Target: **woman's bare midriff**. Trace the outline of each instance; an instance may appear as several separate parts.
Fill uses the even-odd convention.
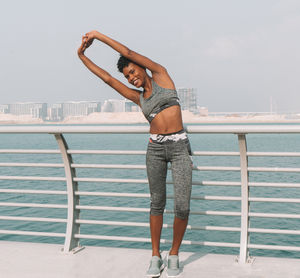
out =
[[[181,110],[180,106],[176,105],[165,109],[156,115],[154,119],[152,121],[150,127],[150,133],[153,134],[166,134],[173,133],[179,131],[183,128]]]

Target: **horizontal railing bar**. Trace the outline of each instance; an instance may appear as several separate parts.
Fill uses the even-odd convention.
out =
[[[90,210],[98,210],[113,211],[117,211],[136,212],[148,212],[151,210],[148,208],[140,208],[120,207],[116,207],[96,206],[76,205],[76,209],[85,210],[83,209]],[[216,211],[215,211],[191,211],[190,214],[193,215],[214,215],[233,216],[241,216],[241,213],[239,212]],[[165,210],[165,213],[170,214],[174,214],[173,210]]]
[[[76,221],[77,224],[88,224],[103,225],[122,226],[143,227],[149,227],[150,225],[149,223],[135,222],[126,222],[112,221],[92,220],[83,220],[81,219]],[[224,231],[239,232],[241,228],[236,227],[232,227],[212,226],[203,226],[199,227],[190,225],[187,225],[187,229],[190,230],[208,230],[213,231],[211,230],[218,231]],[[174,225],[168,224],[163,224],[163,228],[168,228],[172,229]]]
[[[137,151],[133,150],[129,151],[119,150],[72,150],[70,149],[66,152],[69,154],[93,154],[110,155],[145,155],[146,153],[146,151]]]
[[[119,133],[130,134],[130,133],[137,134],[144,134],[149,132],[149,126],[65,126],[17,126],[16,127],[12,126],[0,126],[0,133],[20,133],[45,134],[49,133],[50,134],[59,134],[76,133],[80,134],[81,133],[88,133],[92,134],[99,133],[103,133],[110,134],[114,133],[121,134]]]
[[[105,178],[81,178],[77,177],[72,179],[77,182],[97,182],[102,183],[100,182],[107,183],[139,183],[147,184],[149,180],[145,179],[123,179]],[[202,182],[200,182],[194,181],[196,182],[192,182],[192,185],[203,185]],[[170,184],[174,183],[170,180],[168,180],[167,179],[166,184]]]
[[[66,126],[60,125],[62,126],[0,126],[0,133],[36,133],[43,134],[51,133],[49,134],[84,133],[89,133],[93,134],[98,133],[105,133],[109,134],[113,133],[122,134],[120,133],[128,134],[132,133],[135,134],[137,133],[142,134],[149,133],[149,126],[80,126]],[[267,134],[270,133],[300,133],[300,127],[297,125],[262,125],[264,126],[256,125],[212,125],[214,126],[204,125],[198,126],[190,125],[185,127],[187,133],[219,134],[227,133],[236,134],[241,134],[254,133],[252,134],[263,133]]]
[[[110,164],[71,164],[72,169],[73,168],[91,168],[110,169],[140,169],[144,170],[146,169],[146,165],[138,165]],[[232,167],[204,166],[195,166],[194,165],[193,170],[204,171],[240,171],[240,167]],[[172,169],[169,166],[168,169]]]
[[[183,239],[182,244],[187,245],[194,245],[207,246],[224,247],[236,248],[240,248],[240,244],[238,243],[221,242],[203,241],[196,241],[188,240],[184,240]],[[166,240],[165,242],[170,244],[171,242],[172,244],[172,240]]]
[[[232,227],[216,226],[202,226],[204,227],[199,227],[199,230],[217,231],[221,231],[236,232],[240,232],[241,230],[241,228],[237,227]]]
[[[66,209],[67,207],[67,205],[53,204],[47,204],[29,203],[18,203],[4,202],[0,202],[0,206],[5,207],[5,206],[10,207],[23,207],[40,208],[62,208]]]
[[[55,237],[65,237],[65,234],[63,233],[55,233],[39,232],[27,231],[23,231],[5,230],[0,230],[0,234],[4,234],[19,235],[23,235],[38,236]]]
[[[300,172],[300,168],[288,168],[272,167],[248,167],[248,171],[253,172]]]
[[[0,149],[0,153],[10,153],[14,154],[16,153],[25,154],[23,153],[32,154],[60,154],[60,151],[55,149],[51,150],[47,150],[29,149]]]
[[[205,242],[192,241],[184,240],[183,239],[182,244],[187,245],[193,245],[206,246],[223,247],[236,248],[240,248],[240,244],[239,243],[235,243],[219,242],[211,242],[203,241]],[[171,244],[172,243],[171,239],[165,242]]]
[[[139,208],[121,207],[114,207],[98,206],[94,206],[80,205],[76,205],[76,209],[83,210],[96,210],[113,211],[118,211],[135,212],[150,212],[150,209],[148,208]]]
[[[151,239],[149,238],[130,237],[114,236],[93,235],[83,234],[75,234],[74,237],[80,239],[94,239],[105,240],[122,241],[142,242],[151,242]]]
[[[30,180],[47,181],[66,181],[66,178],[64,177],[46,177],[28,176],[0,176],[0,180]]]
[[[300,127],[296,125],[265,125],[261,126],[257,125],[250,125],[252,126],[246,125],[215,125],[211,126],[186,126],[186,129],[187,133],[196,133],[217,134],[221,134],[225,133],[230,134],[252,134],[250,133],[256,134],[260,133],[264,134],[279,133],[300,133]]]
[[[8,216],[0,216],[0,220],[6,220],[21,221],[38,222],[49,222],[62,223],[66,223],[67,221],[67,219],[57,218],[46,218],[30,217],[26,217]]]
[[[150,225],[149,223],[135,222],[127,222],[111,221],[93,220],[87,220],[79,219],[75,221],[75,223],[80,224],[85,224],[102,225],[120,226],[124,226],[141,227],[149,227]],[[166,225],[168,224],[163,224]],[[164,227],[166,227],[165,225]]]
[[[77,191],[76,190],[75,195],[86,196],[96,196],[115,197],[125,197],[144,198],[149,198],[151,194],[145,193],[146,194],[140,193],[130,193],[110,192],[91,192]],[[241,199],[240,197],[230,196],[192,196],[191,199],[196,200],[214,200],[233,201],[240,201]],[[174,195],[168,195],[167,198],[170,199],[174,199]]]
[[[285,218],[296,219],[300,219],[300,214],[282,214],[266,213],[261,213],[249,212],[249,217],[254,217],[271,218]]]
[[[248,244],[248,248],[259,249],[273,250],[277,250],[294,251],[300,251],[300,247],[292,246],[288,246],[272,245],[268,245],[252,244]]]
[[[70,154],[99,154],[106,155],[104,154],[111,155],[142,155],[146,154],[146,151],[137,151],[131,150],[133,151],[113,150],[68,150],[69,155]],[[247,152],[248,157],[249,156],[276,156],[295,157],[299,157],[300,153],[298,152]],[[239,152],[226,152],[218,151],[220,152],[214,151],[193,151],[192,154],[194,156],[239,156]]]
[[[201,185],[208,186],[241,186],[241,182],[237,182],[223,181],[203,181],[202,180]]]
[[[146,165],[133,165],[111,164],[71,164],[71,167],[74,168],[94,168],[111,169],[146,169]]]
[[[130,154],[135,155],[143,155],[147,153],[144,151],[120,151],[98,150],[69,150],[68,153],[73,154],[122,154],[126,155]],[[286,152],[248,152],[247,155],[250,156],[280,156],[299,157],[300,153]],[[0,153],[30,153],[51,154],[59,154],[59,150],[29,150],[1,149]],[[240,154],[237,152],[208,152],[197,151],[193,152],[193,156],[237,156]],[[20,165],[20,167],[32,166],[47,167],[62,167],[64,164],[43,164],[41,163],[36,165],[32,163],[32,165],[29,163],[14,163],[16,164],[11,163],[11,165],[16,167]],[[4,163],[0,163],[0,166],[4,166]]]
[[[55,163],[0,163],[0,167],[45,167],[60,168],[65,166],[63,164]]]
[[[241,214],[240,212],[236,212],[220,211],[191,211],[190,214],[193,215],[207,215],[224,216],[241,216]],[[166,210],[166,213],[172,213],[174,212],[170,210]]]
[[[195,170],[204,171],[240,171],[240,167],[234,167],[218,166],[198,166],[194,167]]]
[[[104,182],[113,183],[117,182],[128,183],[148,183],[148,179],[123,179],[103,178],[74,178],[74,181],[87,182]],[[41,177],[21,176],[0,176],[0,180],[40,180],[45,181],[43,180],[56,181],[63,181],[67,180],[63,177]],[[192,184],[195,185],[217,186],[239,186],[242,184],[239,182],[233,182],[209,181],[196,182],[196,181]],[[249,183],[249,185],[254,186],[268,186],[268,183]],[[300,186],[300,184],[282,184],[282,186],[292,187],[296,187]],[[167,181],[167,184],[172,184],[172,181]]]
[[[116,183],[148,183],[148,180],[146,179],[122,179],[104,178],[79,178],[77,177],[72,179],[77,182],[99,182]]]
[[[300,188],[300,183],[275,183],[259,182],[249,182],[248,184],[249,186],[258,187],[277,187],[294,188]]]
[[[250,156],[266,156],[281,157],[300,157],[300,152],[247,152],[247,155]]]
[[[218,151],[220,152],[214,151],[193,151],[192,154],[194,156],[238,156],[240,155],[239,152],[226,152]]]
[[[19,193],[26,194],[41,194],[58,195],[66,195],[67,193],[67,191],[61,191],[43,190],[30,190],[12,189],[0,189],[0,193],[11,193],[15,194]]]
[[[289,230],[273,229],[267,229],[253,228],[249,228],[248,231],[254,233],[263,233],[280,234],[287,234],[296,235],[300,235],[300,230]]]
[[[85,239],[91,239],[108,240],[121,241],[142,242],[151,242],[150,238],[131,237],[113,236],[93,235],[81,234],[75,234],[74,238]],[[183,239],[182,244],[187,245],[197,245],[208,246],[229,247],[234,247],[239,248],[240,245],[236,243],[216,242],[202,242],[194,241],[184,240]],[[163,243],[169,243],[173,242],[171,240],[161,239],[160,242]]]
[[[191,199],[198,200],[214,200],[218,201],[216,200],[223,201],[241,201],[241,197],[231,196],[193,196],[195,197],[191,197]],[[173,198],[175,197],[173,196],[172,196]]]
[[[111,192],[89,192],[79,191],[75,191],[75,195],[86,196],[95,196],[112,197],[126,197],[143,198],[149,198],[150,196],[150,194],[136,193],[129,193]]]
[[[289,203],[300,203],[300,199],[290,198],[267,198],[253,197],[249,197],[248,200],[252,202],[272,202]]]
[[[73,180],[77,182],[92,182],[119,183],[142,183],[147,184],[149,180],[145,179],[125,179],[103,178],[81,178],[77,177],[73,179]],[[0,180],[30,180],[51,181],[66,181],[66,178],[62,177],[41,177],[21,176],[0,176]],[[210,182],[208,181],[204,182],[200,182],[194,181],[193,180],[192,185],[217,185],[240,186],[240,183],[232,182]],[[172,184],[172,181],[168,180],[165,182],[168,184]]]

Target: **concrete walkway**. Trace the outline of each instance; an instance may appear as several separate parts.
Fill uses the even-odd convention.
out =
[[[65,254],[60,251],[62,246],[49,244],[37,243],[27,243],[0,241],[0,278],[7,278],[107,278],[140,278],[145,277],[145,272],[148,267],[151,254],[151,250],[99,247],[93,247],[89,246],[75,254]],[[252,264],[246,265],[240,265],[235,262],[235,256],[227,255],[206,254],[182,252],[180,257],[182,272],[180,278],[187,278],[252,278],[300,278],[300,260],[296,259],[289,259],[257,257]],[[160,277],[167,277],[164,271]],[[167,255],[164,251],[163,256]]]

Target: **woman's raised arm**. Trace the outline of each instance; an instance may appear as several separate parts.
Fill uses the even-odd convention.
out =
[[[164,67],[148,58],[134,51],[129,49],[129,48],[117,41],[97,31],[91,31],[86,34],[86,37],[87,43],[96,39],[106,44],[118,52],[123,56],[134,62],[139,65],[148,69],[153,73],[164,73],[167,71]]]
[[[87,36],[83,36],[82,39],[82,43],[77,52],[80,59],[88,69],[101,79],[106,83],[117,91],[123,96],[139,105],[139,93],[136,91],[128,87],[118,80],[110,75],[108,72],[98,66],[94,63],[87,57],[86,57],[84,53],[87,48],[92,44],[93,40],[87,40]]]

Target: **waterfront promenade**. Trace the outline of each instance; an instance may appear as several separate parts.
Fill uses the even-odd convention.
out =
[[[134,278],[145,277],[151,255],[151,250],[88,246],[76,254],[72,253],[85,239],[121,242],[150,242],[146,232],[140,232],[150,227],[144,218],[134,218],[138,213],[148,215],[149,209],[143,199],[149,200],[149,195],[144,189],[148,180],[142,175],[133,173],[146,168],[138,158],[144,158],[145,152],[138,145],[134,149],[126,144],[136,136],[148,133],[148,127],[136,126],[0,126],[0,133],[3,139],[0,151],[2,155],[1,196],[0,234],[11,235],[64,238],[64,245],[37,243],[10,242],[11,237],[4,237],[0,242],[0,278],[31,277],[75,278],[86,277],[127,277]],[[198,141],[193,152],[195,160],[203,159],[205,163],[193,166],[194,173],[191,218],[183,245],[193,245],[193,253],[184,252],[180,254],[182,272],[181,277],[225,277],[241,277],[300,278],[300,259],[291,259],[292,252],[300,252],[299,200],[298,196],[300,185],[298,177],[299,171],[299,125],[282,125],[249,126],[227,125],[221,126],[209,125],[199,126],[186,126],[187,132],[192,135],[209,134],[209,143],[216,135],[233,143],[231,148],[217,145],[210,149],[206,149],[206,142]],[[254,254],[253,250],[275,250],[282,258],[255,257],[252,262],[247,253]],[[206,246],[235,248],[234,255],[219,255],[206,253]],[[113,139],[120,134],[128,134],[127,140],[122,141],[126,146],[114,145]],[[171,241],[168,232],[173,226],[166,220],[166,234],[161,243],[169,245]],[[68,135],[76,134],[80,142],[87,142],[88,146],[74,144],[74,138]],[[47,137],[54,139],[52,146],[43,140]],[[166,208],[166,216],[172,214],[173,210]],[[94,139],[87,134],[103,135]],[[131,173],[118,176],[124,169]],[[140,185],[132,190],[128,185]],[[204,176],[205,170],[214,174]],[[91,155],[97,156],[100,160],[93,160]],[[104,169],[109,169],[108,173],[99,173]],[[114,160],[108,161],[108,155],[113,156]],[[205,157],[216,157],[206,162]],[[248,151],[246,138],[250,138]],[[132,163],[129,156],[136,156]],[[215,178],[219,171],[222,178]],[[174,199],[170,193],[167,198]],[[261,204],[257,209],[256,204]],[[164,272],[161,277],[166,277]]]
[[[82,250],[75,254],[65,254],[59,250],[63,247],[55,244],[32,243],[0,241],[0,277],[5,278],[118,278],[138,278],[145,277],[145,274],[151,254],[151,250],[119,248],[100,247],[88,246]],[[180,255],[182,272],[180,278],[187,278],[278,278],[295,278],[300,277],[300,260],[298,259],[255,257],[252,263],[246,264],[238,264],[234,255],[207,254],[183,252]],[[164,271],[160,277],[167,277]],[[164,258],[167,252],[163,252]]]

